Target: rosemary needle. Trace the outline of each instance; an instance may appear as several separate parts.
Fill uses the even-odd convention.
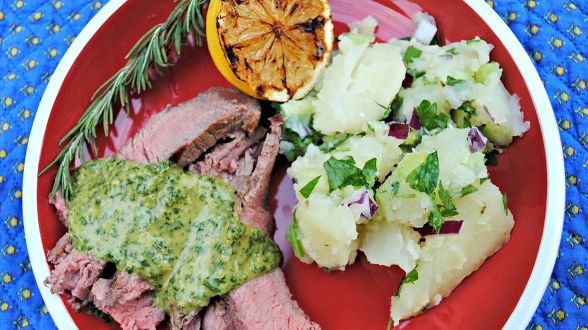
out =
[[[158,24],[148,31],[134,46],[126,57],[127,61],[126,65],[117,72],[102,85],[96,91],[92,98],[92,102],[83,114],[77,124],[60,140],[59,145],[62,149],[55,159],[41,171],[40,176],[54,166],[58,166],[57,172],[51,193],[52,198],[60,188],[64,197],[68,202],[72,194],[72,185],[70,171],[70,166],[75,157],[83,158],[84,146],[90,146],[92,151],[96,154],[96,147],[95,143],[97,126],[101,123],[104,134],[108,135],[110,126],[113,122],[115,111],[117,105],[129,111],[129,92],[139,94],[152,87],[148,71],[152,68],[161,73],[164,69],[173,65],[169,60],[168,54],[173,50],[179,55],[181,51],[181,47],[186,44],[188,36],[193,33],[195,44],[201,46],[205,35],[204,26],[203,8],[209,0],[179,0],[165,22]]]

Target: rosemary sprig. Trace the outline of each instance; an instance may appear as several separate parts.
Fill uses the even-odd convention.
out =
[[[168,54],[174,50],[179,57],[182,46],[186,44],[189,35],[193,34],[196,45],[201,46],[205,35],[204,26],[203,8],[209,0],[180,0],[165,22],[156,25],[150,30],[135,44],[126,57],[127,61],[126,65],[117,72],[100,87],[96,91],[92,98],[92,102],[75,126],[59,141],[59,146],[65,145],[55,159],[41,171],[40,176],[52,167],[58,165],[57,172],[51,193],[52,198],[61,187],[64,199],[69,200],[72,194],[72,187],[70,171],[70,165],[76,156],[82,159],[84,155],[84,148],[89,145],[93,154],[97,151],[95,140],[97,136],[96,129],[102,122],[103,133],[108,136],[110,126],[113,122],[116,104],[129,111],[129,93],[141,93],[152,86],[148,71],[152,68],[161,74],[164,69],[173,65],[170,61]]]

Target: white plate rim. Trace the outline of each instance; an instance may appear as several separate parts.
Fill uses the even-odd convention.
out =
[[[503,328],[508,329],[525,329],[535,312],[546,288],[558,253],[563,224],[565,202],[564,165],[559,132],[549,98],[538,73],[523,47],[503,20],[483,0],[464,0],[492,30],[508,51],[519,71],[525,73],[523,77],[536,110],[544,143],[547,172],[547,195],[544,227],[539,249],[530,278],[516,306]],[[78,329],[60,296],[52,294],[42,281],[49,276],[49,266],[46,259],[46,253],[43,248],[38,220],[37,199],[37,177],[40,155],[47,123],[55,101],[66,76],[74,62],[97,31],[127,0],[111,0],[93,17],[77,37],[65,54],[54,72],[40,102],[32,128],[25,159],[25,168],[23,176],[23,219],[27,249],[37,285],[52,318],[59,329]]]

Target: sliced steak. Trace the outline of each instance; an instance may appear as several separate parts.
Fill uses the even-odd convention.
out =
[[[61,263],[71,252],[74,248],[73,244],[70,239],[68,234],[63,235],[53,248],[48,254],[48,261],[54,265]]]
[[[106,262],[86,253],[81,253],[73,249],[73,246],[67,234],[60,239],[58,243],[49,254],[49,260],[56,266],[44,283],[50,287],[52,293],[59,294],[70,293],[72,297],[82,301],[88,300],[92,286],[100,276],[106,264]]]
[[[164,312],[155,306],[152,296],[148,293],[153,289],[148,284],[136,275],[131,275],[125,272],[117,272],[113,279],[99,279],[92,288],[91,293],[92,302],[100,310],[108,314],[125,329],[156,329],[157,325],[162,322],[165,316]]]
[[[288,288],[282,271],[278,268],[271,273],[250,281],[228,294],[226,298],[209,306],[203,320],[203,329],[217,330],[226,329],[320,329],[318,325],[312,322],[292,298]],[[281,117],[270,117],[271,126],[256,162],[255,169],[246,181],[246,190],[241,194],[241,200],[239,204],[241,221],[270,233],[272,218],[267,209],[267,201],[270,177],[279,149],[279,141],[281,137]]]
[[[179,311],[172,307],[169,312],[170,316],[170,326],[172,330],[200,330],[201,326],[201,318],[199,314],[201,310],[196,310],[190,313],[186,314]]]
[[[169,159],[176,155],[178,164],[183,167],[190,164],[200,157],[202,153],[212,147],[221,139],[239,130],[251,132],[257,127],[260,117],[260,107],[258,102],[235,89],[221,88],[211,88],[191,100],[174,107],[169,108],[151,118],[145,127],[125,144],[118,152],[118,157],[140,163],[153,163]]]
[[[264,127],[259,127],[248,137],[244,131],[240,131],[230,136],[231,141],[216,146],[208,153],[202,161],[197,162],[190,166],[190,171],[197,174],[212,176],[222,176],[229,181],[233,179],[243,164],[239,161],[247,154],[251,155],[256,148],[256,146],[265,136],[267,131]],[[251,171],[254,169],[251,166]]]
[[[293,329],[321,329],[318,325],[310,321],[306,315],[292,298],[285,281],[283,273],[279,268],[271,273],[248,282],[228,295],[224,300],[215,304],[208,309],[203,321],[203,330],[236,329],[266,329],[270,330]]]
[[[257,159],[254,171],[247,179],[245,185],[246,189],[242,192],[239,212],[242,221],[247,224],[261,229],[268,233],[270,232],[273,225],[272,217],[267,210],[269,208],[267,203],[269,183],[276,158],[279,152],[279,145],[282,133],[281,128],[283,121],[280,116],[275,116],[270,119],[270,132],[268,133],[262,146],[260,154]]]
[[[282,119],[277,116],[270,119],[270,129],[257,128],[260,117],[260,108],[258,102],[233,89],[213,88],[192,100],[154,116],[145,127],[122,147],[115,157],[142,163],[152,163],[175,157],[180,166],[192,165],[191,170],[200,174],[222,176],[235,187],[239,198],[235,206],[243,222],[261,229],[269,234],[273,221],[268,209],[267,196],[270,177],[279,148]],[[137,276],[119,270],[112,279],[98,278],[106,262],[76,252],[68,238],[63,238],[50,253],[49,260],[57,266],[47,281],[56,292],[75,291],[78,299],[89,299],[99,309],[108,314],[125,329],[154,329],[164,318],[164,312],[155,306],[149,285]],[[312,323],[291,297],[281,270],[277,269],[271,273],[246,283],[209,307],[203,321],[197,311],[187,314],[180,313],[171,307],[170,318],[172,329],[200,329],[202,320],[205,329],[315,329],[319,326]],[[62,222],[67,225],[67,205],[59,193],[53,201]],[[211,151],[198,162],[193,163],[213,147]],[[74,278],[70,285],[66,283],[68,278]],[[83,283],[84,287],[79,287],[74,283]]]
[[[55,207],[58,218],[63,225],[68,226],[67,222],[68,208],[65,200],[62,194],[61,190],[58,190],[53,198],[50,199],[49,203],[53,205]]]

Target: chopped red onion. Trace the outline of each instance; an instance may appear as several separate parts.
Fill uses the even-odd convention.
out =
[[[409,126],[408,124],[398,123],[390,123],[389,125],[389,129],[388,136],[397,138],[398,139],[402,140],[406,140],[408,136],[409,132]]]
[[[413,109],[413,111],[409,120],[409,126],[413,129],[417,130],[421,129],[422,126],[421,125],[420,120],[416,112],[416,109]]]
[[[483,134],[477,127],[472,127],[469,132],[467,138],[470,146],[470,150],[473,152],[477,152],[484,149],[488,140]]]
[[[463,224],[463,220],[445,220],[438,234],[434,228],[427,223],[421,228],[417,229],[421,236],[425,236],[441,234],[459,234],[460,231]]]
[[[422,44],[429,45],[435,36],[437,32],[437,28],[435,20],[432,16],[426,13],[422,12],[417,12],[412,18],[413,22],[413,26],[412,39],[417,41]]]
[[[370,197],[368,192],[369,191],[365,190],[358,195],[352,196],[351,201],[347,203],[347,206],[354,210],[359,212],[363,218],[367,219],[371,219],[374,213],[379,209],[379,205]]]
[[[402,83],[402,87],[403,87],[407,88],[411,86],[414,79],[410,74],[406,74],[405,78]]]

